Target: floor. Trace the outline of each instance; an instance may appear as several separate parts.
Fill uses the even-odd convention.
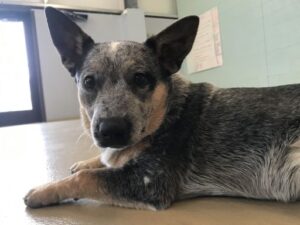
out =
[[[274,202],[260,201],[232,198],[200,198],[176,203],[168,210],[156,212],[121,208],[103,205],[95,201],[81,200],[57,206],[39,209],[30,209],[25,206],[22,199],[29,189],[40,184],[65,177],[69,174],[69,168],[74,162],[88,158],[97,154],[97,150],[91,144],[90,140],[82,134],[82,129],[78,120],[70,121],[0,128],[0,198],[2,202],[0,206],[0,225],[17,225],[46,224],[61,225],[65,224],[72,225],[91,225],[98,224],[113,225],[125,224],[135,225],[148,224],[154,225],[182,224],[197,225],[201,224],[210,225],[231,225],[250,224],[263,225],[270,224],[274,225],[295,224],[300,224],[300,202],[288,204]]]

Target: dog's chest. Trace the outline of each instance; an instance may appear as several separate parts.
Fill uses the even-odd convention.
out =
[[[108,148],[102,149],[100,156],[100,159],[103,164],[108,167],[117,168],[124,166],[127,162],[139,156],[144,149],[145,151],[146,144],[144,143],[140,143],[133,146],[120,150],[121,149]]]
[[[117,154],[118,154],[117,150],[116,150],[112,148],[107,148],[104,150],[103,151],[100,156],[100,159],[103,164],[108,167],[114,167],[112,160],[112,159],[116,153]]]

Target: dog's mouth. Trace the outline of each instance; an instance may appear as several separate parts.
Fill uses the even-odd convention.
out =
[[[109,147],[110,148],[123,148],[129,145],[130,143],[130,137],[128,133],[117,133],[117,132],[112,135],[100,134],[96,132],[93,136],[94,136],[94,139],[99,147],[105,148]]]
[[[129,145],[129,141],[123,138],[122,138],[115,140],[111,140],[111,138],[104,138],[100,139],[100,140],[96,138],[97,142],[97,145],[100,147],[105,148],[109,148],[107,147],[111,148],[120,149],[127,147]]]

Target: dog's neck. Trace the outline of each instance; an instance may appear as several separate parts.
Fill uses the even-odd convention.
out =
[[[130,160],[136,157],[144,150],[149,147],[150,143],[148,138],[146,138],[134,145],[127,147],[124,149],[105,148],[101,149],[101,152],[100,159],[103,164],[108,167],[118,168],[121,167]]]
[[[202,116],[206,107],[210,102],[213,97],[216,90],[219,90],[212,85],[207,83],[202,83],[194,84],[187,82],[180,77],[174,77],[172,80],[172,85],[170,90],[168,103],[169,103],[167,112],[164,121],[156,132],[152,136],[152,142],[151,146],[156,146],[156,142],[165,144],[165,150],[175,154],[180,153],[194,136],[197,135],[194,131],[201,121]],[[160,152],[160,149],[156,150]]]
[[[174,74],[170,79],[170,85],[167,103],[168,101],[167,109],[164,121],[161,125],[160,128],[165,128],[169,126],[180,118],[185,107],[184,106],[187,102],[187,97],[189,96],[191,84],[190,82],[184,79],[179,75],[178,74]],[[160,129],[156,130],[159,131]]]

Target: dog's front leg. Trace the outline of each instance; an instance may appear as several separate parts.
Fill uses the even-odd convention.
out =
[[[45,185],[40,186],[29,191],[27,195],[25,196],[24,201],[26,205],[32,208],[36,208],[50,205],[57,204],[62,201],[67,199],[90,198],[98,198],[102,196],[101,188],[98,185],[97,175],[99,168],[94,170],[82,170],[75,174],[59,181],[49,183]]]
[[[159,176],[152,177],[142,171],[136,171],[131,168],[125,169],[121,168],[119,169],[100,169],[82,170],[62,180],[44,185],[31,190],[24,199],[26,205],[32,208],[36,208],[56,204],[66,199],[85,198],[95,199],[108,204],[117,205],[127,207],[153,209],[169,207],[175,196],[176,183],[169,184],[168,181],[172,181],[172,179],[165,178],[163,173],[160,173]]]

